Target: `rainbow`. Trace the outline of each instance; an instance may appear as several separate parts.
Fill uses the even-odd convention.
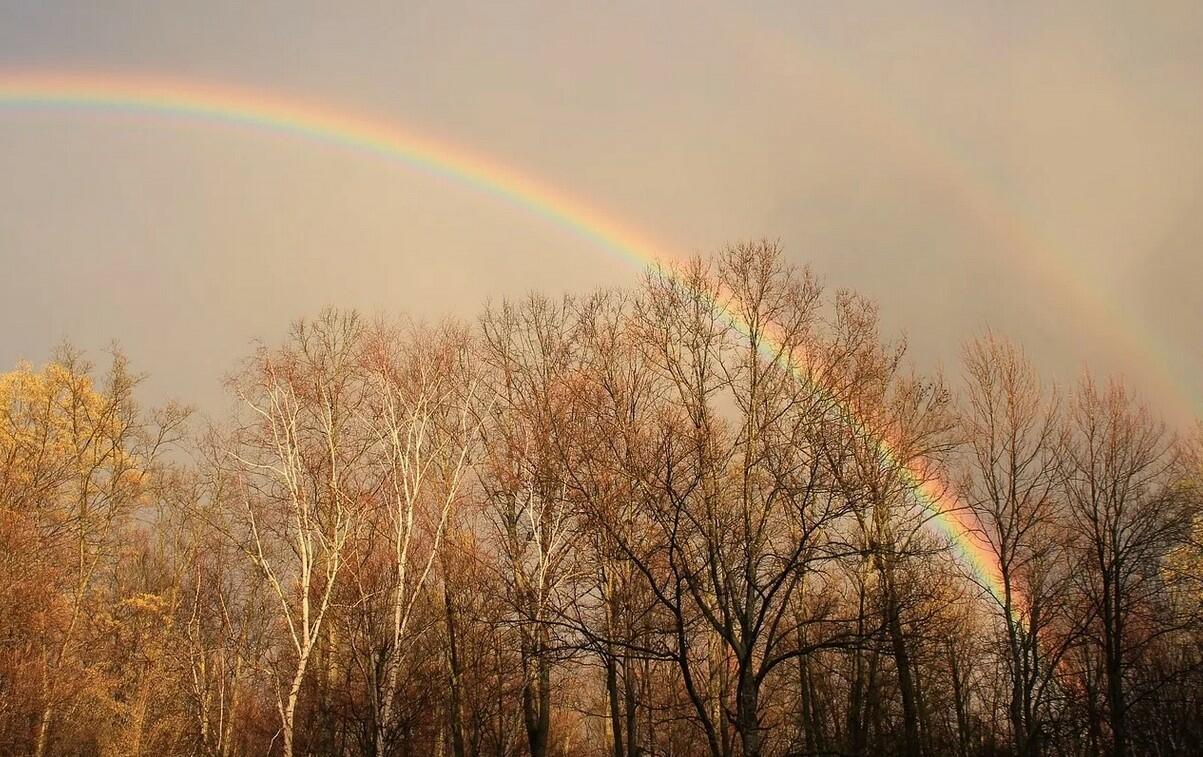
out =
[[[1182,350],[1173,348],[1139,313],[1121,311],[1116,304],[1123,298],[1090,279],[1082,261],[1067,253],[1069,246],[1027,221],[1022,204],[998,189],[995,183],[974,167],[973,160],[934,138],[939,131],[912,110],[900,108],[873,83],[860,78],[821,46],[800,44],[798,39],[781,28],[758,25],[747,27],[742,16],[736,14],[724,20],[734,33],[739,28],[747,36],[746,47],[764,58],[763,66],[796,80],[816,79],[824,84],[824,94],[837,100],[842,108],[854,113],[858,127],[871,129],[896,150],[910,154],[912,166],[928,175],[936,186],[944,187],[947,198],[1004,246],[1015,268],[1024,271],[1030,281],[1043,283],[1058,299],[1071,301],[1077,327],[1088,325],[1105,336],[1113,352],[1142,356],[1141,375],[1154,383],[1192,426],[1203,401],[1194,377],[1180,358]]]
[[[501,163],[457,145],[386,122],[294,98],[283,98],[236,87],[173,78],[32,71],[0,72],[0,108],[96,110],[158,114],[195,119],[275,132],[365,152],[473,187],[575,233],[584,240],[620,254],[642,267],[663,266],[667,271],[678,258],[667,253],[661,245],[566,192],[535,179]],[[890,440],[872,436],[883,461],[901,468],[921,505],[930,513],[931,521],[956,547],[962,562],[1001,605],[1004,595],[998,563],[981,538],[978,525],[944,483],[916,466],[903,465]],[[810,381],[796,361],[784,364],[799,381]],[[863,434],[872,434],[845,405],[841,410]],[[741,331],[746,331],[733,311],[723,308],[720,314]],[[779,344],[763,344],[769,354],[783,354]]]

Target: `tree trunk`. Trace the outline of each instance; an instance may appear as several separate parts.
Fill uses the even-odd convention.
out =
[[[294,734],[295,711],[308,663],[308,657],[312,646],[304,650],[298,661],[297,668],[290,686],[287,700],[282,710],[283,757],[292,757],[294,746],[293,742]]]
[[[610,728],[612,740],[612,750],[615,757],[623,757],[623,734],[622,715],[620,711],[619,696],[617,681],[616,659],[608,653],[605,660],[606,682],[610,719]]]
[[[1119,607],[1121,592],[1118,568],[1113,567],[1109,570],[1103,570],[1103,599],[1102,615],[1104,642],[1103,654],[1108,698],[1108,717],[1112,740],[1111,754],[1115,757],[1125,757],[1127,750],[1126,703],[1123,676],[1123,631],[1121,611]]]
[[[864,653],[857,648],[853,653],[853,671],[849,689],[849,698],[846,729],[848,736],[848,745],[852,754],[860,754],[864,751],[866,728],[863,713],[863,700],[865,688],[864,681]]]
[[[887,621],[898,680],[904,721],[903,740],[901,753],[906,757],[919,757],[921,750],[918,706],[909,653],[903,631],[900,615],[900,609],[893,583],[888,577],[886,583],[887,598],[886,609],[888,614]]]
[[[758,686],[752,671],[745,666],[749,664],[745,662],[741,667],[740,677],[737,693],[737,717],[742,746],[742,757],[760,757],[761,749],[761,736],[758,714]]]
[[[43,709],[39,722],[38,734],[34,753],[35,757],[44,757],[47,745],[49,728],[53,712],[51,705]]]
[[[547,757],[550,731],[550,666],[544,657],[542,637],[545,632],[542,628],[536,628],[534,632],[535,637],[524,644],[525,648],[527,679],[522,691],[524,720],[531,757]]]
[[[1110,654],[1107,665],[1107,681],[1110,704],[1109,715],[1112,734],[1112,754],[1116,757],[1125,757],[1127,749],[1126,707],[1121,665]]]
[[[458,646],[458,632],[449,590],[444,581],[443,590],[444,606],[448,637],[448,652],[447,656],[449,679],[449,724],[453,755],[455,757],[465,757],[465,748],[462,719],[461,688],[461,671]]]
[[[816,749],[816,725],[813,717],[812,704],[812,696],[808,656],[802,655],[797,658],[798,670],[799,701],[798,708],[799,724],[804,748],[807,753],[814,753]]]
[[[624,653],[623,664],[623,675],[626,723],[627,757],[638,757],[637,699],[633,667],[629,656]]]
[[[957,723],[957,732],[958,754],[962,757],[968,757],[968,718],[966,710],[966,694],[958,657],[953,646],[949,644],[948,651],[953,688],[954,700]]]
[[[881,687],[879,679],[879,668],[881,660],[877,652],[873,652],[870,656],[868,667],[866,710],[864,721],[864,733],[860,734],[860,745],[856,753],[865,754],[870,743],[879,747],[883,742],[885,728],[882,721],[883,709],[881,705]],[[872,740],[869,739],[869,730],[872,725]]]

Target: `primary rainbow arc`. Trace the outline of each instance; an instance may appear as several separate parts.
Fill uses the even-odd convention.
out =
[[[611,251],[617,252],[642,267],[671,263],[673,258],[652,240],[563,191],[536,180],[512,168],[454,144],[410,131],[388,122],[343,112],[297,99],[287,99],[225,85],[216,85],[174,78],[33,71],[0,72],[0,107],[91,109],[159,113],[275,131],[373,153],[470,186],[518,206]],[[932,514],[934,523],[956,546],[961,558],[999,603],[1004,596],[998,563],[980,539],[976,522],[950,494],[944,484],[901,462],[891,441],[875,435],[874,440],[883,458],[902,469],[922,505]],[[862,432],[869,432],[845,405],[841,410]],[[799,381],[808,381],[798,364],[786,366]],[[739,328],[739,318],[728,309],[721,313]],[[779,345],[764,344],[769,351]]]

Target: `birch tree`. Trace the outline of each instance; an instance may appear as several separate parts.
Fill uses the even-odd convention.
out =
[[[412,328],[404,331],[381,322],[369,334],[363,360],[368,394],[363,410],[373,446],[367,461],[371,467],[390,556],[391,581],[387,591],[388,618],[378,666],[383,672],[376,694],[375,754],[387,755],[400,673],[406,653],[405,643],[416,604],[428,584],[442,548],[447,527],[460,500],[465,479],[473,460],[471,453],[479,438],[478,385],[469,358],[469,337],[464,329],[449,324],[436,329]]]
[[[230,384],[242,407],[235,428],[221,440],[217,456],[225,473],[218,496],[230,498],[236,511],[231,535],[274,597],[275,619],[282,636],[270,654],[270,673],[274,682],[283,754],[292,757],[296,744],[296,713],[310,661],[324,627],[347,556],[347,546],[363,503],[362,459],[367,448],[361,420],[364,404],[364,383],[358,367],[364,329],[357,314],[327,311],[312,323],[301,321],[293,325],[286,345],[274,351],[262,346]]]

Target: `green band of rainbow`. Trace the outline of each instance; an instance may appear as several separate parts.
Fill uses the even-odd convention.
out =
[[[643,266],[672,263],[673,258],[649,238],[566,193],[467,149],[381,121],[335,110],[320,105],[236,88],[162,77],[41,72],[0,72],[0,107],[93,109],[156,113],[207,120],[296,135],[306,139],[343,146],[389,158],[472,187],[505,200]],[[977,524],[942,482],[915,468],[901,466],[922,505],[932,514],[932,521],[956,547],[964,563],[997,600],[1002,601],[1003,593],[997,561],[977,535]],[[886,439],[874,438],[884,461],[899,464],[894,446]],[[787,366],[799,380],[809,381],[797,364]],[[865,428],[845,406],[842,410],[863,433]],[[739,320],[729,309],[721,314],[739,328]],[[780,345],[764,344],[770,353]]]

